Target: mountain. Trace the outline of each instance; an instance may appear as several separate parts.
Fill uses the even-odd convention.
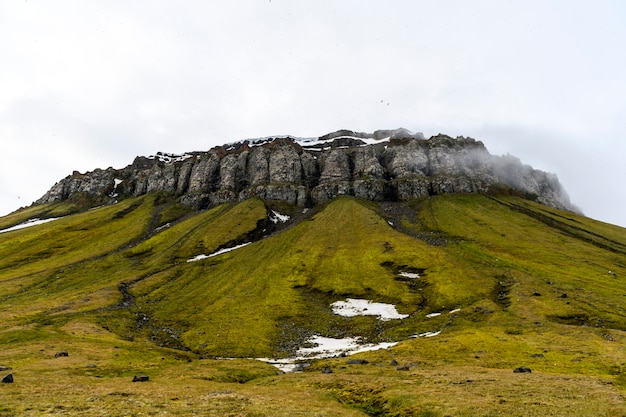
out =
[[[73,175],[54,186],[42,202],[0,218],[0,378],[11,376],[13,382],[1,383],[0,416],[75,415],[394,416],[599,416],[621,416],[626,414],[626,230],[555,206],[568,203],[554,176],[533,170],[510,157],[491,157],[476,140],[438,136],[427,140],[404,131],[369,134],[342,131],[318,139],[265,138],[228,145],[181,160],[137,162],[123,169]],[[295,171],[302,173],[306,154],[317,157],[315,182],[286,182],[253,182],[253,155],[267,155],[268,179],[275,168],[293,166],[273,159],[290,152],[298,156]],[[152,189],[136,193],[140,177],[148,184],[174,184],[158,181],[189,170],[189,188],[199,168],[220,157],[211,187],[195,193],[186,188]],[[281,190],[304,187],[304,200],[269,198],[250,191],[274,186]],[[221,188],[228,160],[247,162],[235,173],[248,179],[233,189]],[[357,196],[358,182],[379,179],[390,192],[378,197]],[[356,177],[362,154],[372,155],[383,171]],[[427,193],[405,198],[400,183],[416,184],[423,180]],[[472,184],[472,191],[440,192],[441,183]],[[321,189],[341,190],[336,181],[346,181],[344,194],[317,200]],[[537,193],[502,181],[525,178],[522,184],[542,184]],[[511,162],[520,169],[506,178],[497,161]],[[351,177],[331,176],[332,158],[345,158],[334,165]],[[213,199],[219,193],[231,196],[220,203]],[[99,183],[106,194],[89,191]],[[559,204],[545,204],[559,195]]]
[[[283,201],[303,207],[326,203],[343,194],[374,201],[407,201],[425,196],[449,193],[490,193],[505,187],[550,206],[576,212],[555,175],[532,169],[512,156],[491,156],[482,142],[463,137],[453,138],[441,134],[426,140],[421,133],[413,134],[404,129],[377,131],[371,134],[342,130],[316,138],[274,137],[248,140],[217,147],[205,152],[194,152],[181,155],[162,153],[149,157],[137,157],[131,165],[119,170],[111,168],[81,174],[76,172],[57,183],[35,203],[40,204],[68,200],[81,201],[90,207],[128,197],[161,191],[177,194],[180,203],[201,209],[227,202],[241,201],[254,196],[267,200]]]

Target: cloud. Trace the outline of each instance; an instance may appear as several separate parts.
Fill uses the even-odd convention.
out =
[[[591,181],[571,167],[580,155],[589,156],[586,141],[599,143],[587,160],[606,183],[624,173],[617,168],[611,171],[604,162],[626,152],[620,139],[624,135],[626,57],[619,53],[626,37],[624,8],[617,4],[542,2],[518,3],[486,1],[425,3],[400,1],[389,4],[349,1],[288,2],[283,0],[222,2],[122,1],[107,2],[62,0],[52,3],[33,0],[0,4],[0,36],[13,41],[0,44],[4,64],[0,68],[0,133],[15,161],[0,165],[1,194],[23,196],[2,201],[2,213],[39,198],[54,182],[74,171],[129,164],[136,155],[209,149],[215,145],[251,137],[284,134],[315,136],[342,128],[363,131],[402,127],[432,135],[441,133],[477,137],[491,149],[504,143],[499,153],[508,152],[541,169],[555,171],[572,197],[587,213],[596,203],[590,192],[577,191],[578,184]],[[36,176],[37,186],[17,179]],[[610,193],[598,199],[619,203]]]

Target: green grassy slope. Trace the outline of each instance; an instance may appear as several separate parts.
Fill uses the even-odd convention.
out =
[[[269,208],[260,200],[252,199],[195,213],[174,204],[165,195],[150,195],[80,213],[70,204],[32,207],[0,219],[0,227],[9,227],[33,217],[53,217],[74,213],[45,224],[0,234],[0,366],[10,366],[20,384],[1,386],[8,396],[0,415],[44,415],[57,412],[73,415],[126,415],[118,400],[122,398],[139,413],[185,415],[190,411],[239,415],[622,415],[626,382],[626,230],[515,197],[491,197],[475,195],[444,195],[407,203],[371,203],[345,197],[305,213],[283,205],[280,210],[299,220],[279,229],[268,219]],[[206,358],[287,356],[314,334],[330,337],[360,336],[364,342],[403,341],[392,349],[359,354],[371,363],[366,366],[347,366],[345,357],[318,361],[304,373],[276,376],[276,368],[251,360],[222,361]],[[350,297],[392,303],[409,318],[382,322],[374,317],[341,317],[332,313],[330,303]],[[150,374],[159,386],[128,386],[128,379],[139,373]],[[188,263],[189,259],[245,243],[245,247]],[[64,383],[83,386],[61,401]],[[523,365],[533,368],[533,375],[513,375],[512,368]],[[441,331],[435,338],[412,338],[419,333]],[[419,279],[401,279],[400,272],[420,273]],[[35,380],[50,382],[50,390],[37,389]],[[57,350],[70,350],[70,357],[54,358]],[[271,404],[275,400],[283,401],[283,408]],[[182,401],[181,386],[187,387]]]

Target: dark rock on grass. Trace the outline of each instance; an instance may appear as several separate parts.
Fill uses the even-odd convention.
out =
[[[513,370],[514,373],[531,373],[532,371],[531,369],[524,366],[522,366]]]
[[[406,371],[410,370],[411,366],[409,365],[401,365],[403,366],[398,366],[396,369],[399,371]]]
[[[564,294],[561,294],[560,298],[568,298],[568,295],[566,293],[562,293]]]
[[[532,296],[540,296],[542,295],[538,292],[534,292],[533,291]]]
[[[13,370],[12,369],[12,368],[8,366],[0,366],[0,372],[3,371]]]
[[[13,374],[8,374],[2,378],[0,382],[5,383],[13,383],[14,381]]]
[[[321,370],[321,373],[325,374],[329,374],[334,372],[333,371],[331,368],[325,367]]]
[[[145,375],[136,376],[138,375],[134,376],[132,382],[144,382],[149,381],[149,377]]]
[[[531,358],[542,358],[546,357],[541,353],[538,353],[537,354],[533,354],[532,353]]]
[[[55,353],[55,358],[62,357],[68,357],[69,355],[70,354],[66,351],[62,351]]]
[[[394,359],[390,361],[390,365],[393,366],[397,366],[398,364],[398,362]]]
[[[346,362],[349,364],[366,364],[370,363],[366,360],[362,359],[350,359]]]

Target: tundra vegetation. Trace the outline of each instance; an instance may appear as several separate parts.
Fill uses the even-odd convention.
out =
[[[0,377],[11,374],[14,381],[0,384],[0,416],[77,415],[83,416],[216,415],[249,416],[626,416],[626,230],[512,195],[445,194],[398,203],[365,201],[345,196],[308,210],[283,203],[270,203],[254,198],[197,211],[182,206],[168,193],[151,193],[87,211],[70,201],[31,206],[0,219],[2,230],[33,218],[59,218],[47,223],[0,234]],[[338,338],[357,337],[364,343],[400,342],[390,348],[353,355],[308,361],[302,372],[287,373],[253,358],[290,358],[314,336]],[[350,298],[393,304],[402,318],[382,320],[374,315],[347,317],[333,313],[332,304]],[[522,366],[533,372],[512,372]]]

